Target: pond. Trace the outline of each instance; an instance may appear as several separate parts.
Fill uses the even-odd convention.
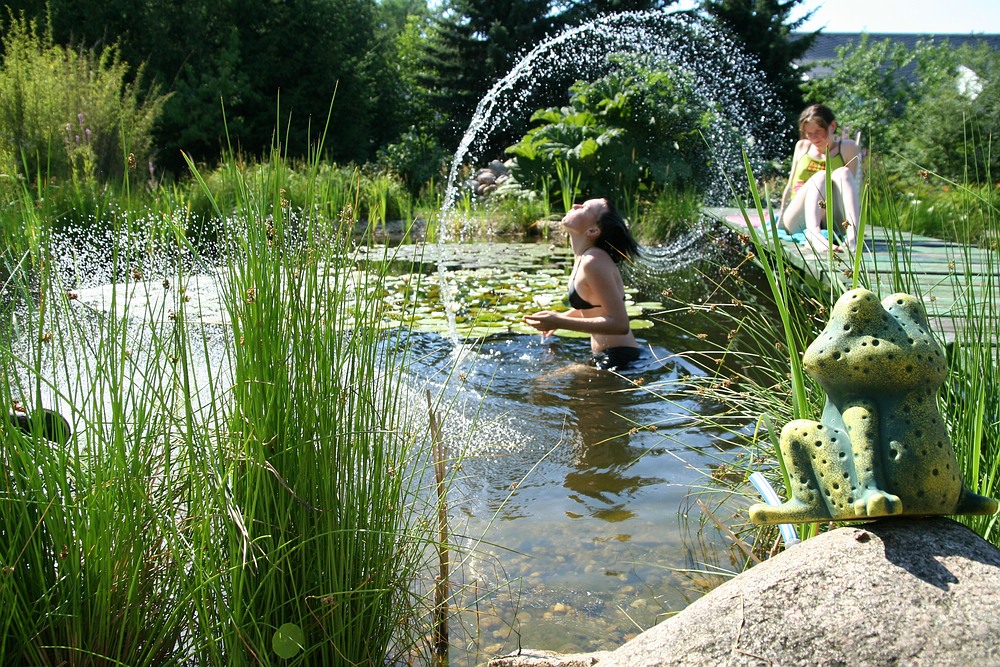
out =
[[[453,480],[448,497],[452,538],[454,608],[462,609],[450,627],[453,665],[474,665],[521,647],[568,652],[613,649],[724,580],[720,570],[733,570],[731,544],[713,529],[702,530],[703,515],[694,502],[713,468],[735,454],[723,435],[691,425],[690,413],[703,414],[718,407],[670,393],[671,383],[702,371],[676,354],[699,346],[698,330],[712,333],[713,318],[683,311],[669,313],[663,290],[671,291],[670,307],[704,301],[714,286],[705,275],[717,271],[723,249],[718,230],[707,227],[664,247],[645,248],[642,263],[627,271],[627,308],[646,356],[635,369],[621,375],[588,367],[589,338],[563,333],[546,339],[520,322],[523,315],[544,307],[559,307],[573,258],[562,241],[405,245],[391,250],[392,261],[384,265],[385,248],[372,247],[366,260],[386,270],[384,301],[390,344],[406,346],[413,408],[424,412],[423,396],[428,389],[437,397]],[[165,289],[151,279],[114,298],[109,285],[79,290],[79,302],[106,305],[144,299],[149,312],[159,312]],[[194,276],[186,289],[205,322],[224,318],[212,276]]]
[[[647,248],[641,268],[627,272],[629,311],[647,357],[623,376],[584,365],[590,354],[588,337],[560,335],[547,339],[519,323],[522,315],[561,300],[573,256],[564,247],[551,243],[451,245],[419,249],[436,257],[425,265],[426,294],[450,293],[451,323],[425,314],[419,327],[400,337],[399,344],[408,346],[414,387],[428,387],[444,395],[444,432],[455,480],[449,492],[459,606],[468,609],[452,627],[453,665],[475,664],[522,647],[568,652],[612,649],[687,604],[723,580],[713,568],[733,569],[728,557],[730,544],[686,515],[709,470],[731,455],[724,438],[691,425],[689,412],[701,413],[715,408],[663,392],[674,382],[701,370],[675,354],[698,346],[698,337],[683,331],[696,326],[687,312],[688,327],[669,327],[663,291],[667,289],[693,304],[704,299],[711,287],[703,274],[718,268],[718,255],[706,247],[718,244],[702,231],[664,248]],[[454,332],[475,332],[485,338],[453,337]],[[417,278],[406,272],[396,279],[411,285]]]

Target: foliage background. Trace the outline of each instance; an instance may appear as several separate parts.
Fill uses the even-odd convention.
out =
[[[307,158],[322,142],[324,162],[399,179],[409,195],[432,203],[441,193],[449,159],[481,96],[538,40],[607,12],[672,9],[670,0],[603,0],[599,2],[428,0],[195,0],[174,5],[147,0],[8,0],[0,17],[4,48],[0,161],[4,173],[82,180],[92,192],[119,181],[127,154],[134,154],[134,184],[152,185],[186,175],[184,154],[210,169],[233,154],[244,161],[264,160],[275,145],[293,162]],[[990,148],[1000,113],[998,54],[985,46],[954,49],[946,42],[927,42],[912,48],[863,36],[840,51],[828,77],[802,79],[809,71],[797,62],[819,33],[796,33],[802,22],[790,19],[803,0],[705,0],[696,11],[732,36],[758,62],[786,121],[764,130],[791,146],[798,112],[806,102],[821,101],[833,107],[843,124],[861,132],[873,159],[886,160],[889,171],[909,192],[921,187],[916,174],[927,170],[959,182],[970,172],[973,183],[994,181],[998,152]],[[602,94],[621,94],[626,103],[610,99],[597,134],[604,143],[583,163],[569,164],[584,180],[606,178],[611,164],[623,174],[638,174],[654,187],[646,198],[654,209],[686,187],[686,175],[702,161],[685,125],[644,125],[641,116],[654,113],[647,89],[628,83],[586,93],[590,110],[600,108]],[[494,134],[480,154],[484,162],[530,146],[543,133],[525,118]],[[554,78],[523,106],[559,111],[581,104],[581,87],[597,85]],[[691,100],[676,72],[656,85],[673,90],[675,118],[702,122],[682,108]],[[548,149],[548,174],[532,174],[533,185],[559,179],[554,158],[574,160],[573,150]],[[771,176],[786,174],[788,155],[777,154]],[[970,70],[976,73],[973,88],[954,94]],[[568,124],[549,118],[547,132]],[[673,145],[690,147],[669,157]]]
[[[842,125],[860,132],[870,153],[882,161],[892,176],[913,180],[918,170],[930,171],[957,182],[964,182],[967,176],[975,184],[989,184],[1000,172],[1000,155],[992,146],[992,138],[1000,127],[1000,53],[984,44],[954,47],[947,41],[920,40],[913,49],[887,39],[875,41],[867,34],[839,49],[830,75],[809,80],[802,85],[807,102],[824,102],[834,109]]]

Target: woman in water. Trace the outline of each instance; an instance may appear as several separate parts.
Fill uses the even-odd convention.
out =
[[[574,257],[574,266],[569,279],[568,297],[571,310],[566,312],[540,311],[525,317],[525,323],[548,336],[558,328],[591,334],[592,365],[605,370],[623,370],[639,358],[641,349],[631,331],[625,305],[624,283],[618,264],[624,259],[630,260],[638,255],[638,246],[620,213],[605,199],[591,199],[581,204],[575,204],[560,223],[568,234]]]
[[[850,139],[836,136],[837,123],[832,111],[824,105],[814,104],[804,109],[799,119],[800,139],[795,146],[789,178],[782,196],[782,209],[780,220],[786,231],[791,234],[805,230],[807,241],[818,251],[828,250],[829,244],[820,232],[826,219],[826,169],[831,169],[833,219],[838,227],[842,227],[848,249],[853,253],[857,242],[856,235],[860,209],[858,185],[861,180],[861,159],[858,145]]]

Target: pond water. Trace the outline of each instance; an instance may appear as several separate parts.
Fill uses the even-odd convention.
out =
[[[459,328],[471,292],[512,292],[493,312],[511,310],[510,316],[491,317],[492,325],[506,332],[463,343],[442,332],[412,331],[398,341],[409,347],[413,387],[431,387],[442,394],[444,432],[455,480],[449,495],[456,564],[457,606],[466,609],[452,626],[452,664],[473,665],[523,647],[569,652],[613,649],[724,580],[710,570],[735,568],[728,559],[730,545],[712,530],[700,530],[698,509],[690,522],[687,513],[709,470],[730,455],[721,436],[692,426],[686,413],[712,410],[690,399],[664,395],[664,386],[700,370],[674,353],[690,349],[698,340],[665,323],[663,289],[683,292],[692,303],[703,299],[709,288],[702,276],[718,259],[703,249],[710,239],[697,234],[668,248],[648,248],[643,272],[631,272],[629,304],[646,356],[637,368],[620,375],[585,366],[590,354],[588,338],[522,333],[517,320],[539,299],[547,303],[564,293],[571,257],[564,249],[545,244],[505,245],[449,245],[451,271],[444,273],[459,301]],[[504,271],[496,268],[509,253],[521,263]],[[690,253],[690,244],[702,245],[702,253]]]
[[[706,543],[694,544],[684,515],[693,488],[705,482],[703,472],[719,459],[714,435],[685,427],[674,404],[615,375],[578,364],[589,353],[585,341],[540,342],[538,338],[518,335],[491,340],[468,352],[457,368],[463,379],[451,412],[446,416],[447,438],[463,455],[450,498],[455,532],[465,535],[458,541],[460,550],[469,549],[459,578],[472,587],[467,598],[484,595],[476,615],[463,621],[482,653],[495,654],[525,646],[563,651],[581,651],[611,648],[697,597],[706,578],[680,573],[674,569],[704,569]],[[452,364],[439,339],[420,334],[414,348],[427,353],[418,372],[433,373]],[[669,363],[640,371],[648,381],[659,381],[686,372],[685,366]]]
[[[666,288],[682,303],[702,302],[714,287],[704,275],[718,271],[721,248],[717,229],[705,228],[662,248],[647,248],[641,266],[626,272],[629,289],[627,306],[646,356],[637,368],[622,375],[586,367],[590,339],[559,334],[546,340],[520,322],[524,314],[562,301],[573,256],[559,241],[399,246],[386,279],[386,317],[399,319],[388,339],[407,348],[414,405],[421,406],[427,389],[440,398],[439,407],[454,481],[449,490],[455,608],[461,610],[451,625],[452,665],[475,665],[522,647],[572,652],[612,649],[686,605],[725,578],[714,571],[737,569],[730,559],[731,544],[712,529],[702,530],[703,516],[693,499],[708,482],[707,472],[733,454],[723,435],[692,426],[690,413],[703,414],[717,407],[669,394],[670,383],[700,370],[676,354],[699,346],[698,336],[684,331],[710,331],[713,319],[686,312],[667,314]],[[139,312],[160,312],[164,291],[158,280],[148,280],[112,298],[115,287],[105,285],[79,291],[78,300],[104,308],[141,298],[151,303]],[[195,276],[187,288],[205,321],[225,319],[213,276]],[[370,259],[384,257],[384,249],[372,247]],[[684,326],[670,326],[682,317]]]

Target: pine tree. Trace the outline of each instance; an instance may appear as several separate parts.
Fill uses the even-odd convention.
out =
[[[812,45],[819,31],[795,37],[791,34],[806,23],[812,12],[794,20],[790,20],[790,15],[803,0],[703,0],[703,10],[738,39],[746,52],[757,60],[767,80],[783,104],[782,112],[789,122],[787,128],[775,128],[775,131],[791,134],[799,114],[804,104],[800,86],[804,72],[797,68],[794,63],[805,54]]]
[[[416,81],[426,92],[428,105],[435,111],[435,117],[430,121],[431,129],[444,146],[456,146],[473,115],[478,102],[524,53],[547,36],[557,25],[558,20],[550,14],[550,0],[453,0],[436,19],[420,58]],[[493,143],[499,145],[512,142],[512,137],[497,137]]]
[[[564,21],[573,25],[582,23],[608,13],[629,12],[636,12],[667,9],[678,0],[571,0],[563,4],[567,7],[561,15]]]

